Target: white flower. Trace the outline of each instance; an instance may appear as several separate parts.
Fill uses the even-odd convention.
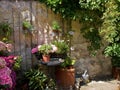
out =
[[[38,51],[41,47],[41,45],[38,45]]]
[[[55,52],[59,49],[54,45],[50,45],[52,46],[52,51],[50,52]]]
[[[12,44],[6,44],[7,49],[10,53],[11,52],[13,47],[12,48]]]

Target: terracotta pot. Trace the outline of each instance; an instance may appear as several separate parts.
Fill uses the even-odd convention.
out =
[[[112,67],[112,74],[114,79],[120,80],[120,67]]]
[[[56,77],[56,81],[59,86],[67,87],[70,86],[74,86],[75,82],[75,68],[70,69],[72,68],[68,69],[67,67],[66,69],[60,68],[58,69],[57,69],[55,73]]]
[[[50,60],[50,55],[42,55],[43,60],[42,58],[42,60],[45,62],[49,62]]]

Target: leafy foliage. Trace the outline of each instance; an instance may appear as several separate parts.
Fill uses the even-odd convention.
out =
[[[69,47],[65,41],[55,41],[53,42],[52,42],[57,48],[58,49],[56,53],[63,54],[67,54],[68,50],[69,52]]]
[[[10,23],[2,22],[0,24],[0,36],[4,37],[2,39],[2,41],[6,42],[9,41],[9,38],[12,32],[12,29],[10,25],[8,24]]]
[[[63,18],[68,17],[72,18],[71,19],[76,17],[75,12],[76,14],[76,10],[78,10],[80,6],[79,5],[79,0],[38,0],[43,3],[44,3],[49,7],[56,13],[60,13],[61,14]]]
[[[84,8],[91,10],[95,10],[104,11],[104,4],[109,0],[79,0],[79,3],[83,9]]]
[[[112,56],[111,63],[112,61],[112,66],[119,67],[120,67],[120,57]]]
[[[101,33],[100,31],[101,35],[103,35],[104,40],[108,42],[108,43],[112,43],[116,42],[120,40],[120,34],[119,36],[120,28],[120,11],[119,13],[118,8],[120,5],[119,5],[114,1],[110,0],[112,1],[106,4],[107,9],[106,10],[106,11],[103,16],[103,19],[104,21],[101,28]]]
[[[51,44],[45,44],[41,45],[41,47],[39,49],[39,51],[45,55],[48,55],[52,49],[52,48]]]
[[[53,21],[52,25],[52,29],[55,30],[61,31],[61,29],[57,21]]]
[[[19,70],[21,66],[22,58],[21,56],[17,56],[15,59],[14,67],[13,65],[14,70]]]
[[[23,28],[26,29],[30,29],[30,31],[33,27],[30,22],[26,21],[23,21],[22,25],[23,23]]]
[[[106,5],[107,8],[105,13],[104,14],[102,19],[104,20],[104,21],[100,30],[101,30],[100,33],[103,38],[108,44],[109,45],[105,48],[105,52],[104,52],[106,56],[111,56],[112,58],[112,64],[115,66],[120,66],[120,63],[118,63],[120,60],[120,44],[119,46],[120,42],[120,7],[119,9],[120,5],[120,1],[118,0],[110,0]]]
[[[104,54],[112,57],[112,60],[118,60],[116,58],[120,57],[120,44],[119,46],[120,40],[120,0],[38,0],[43,3],[44,3],[49,7],[56,13],[60,13],[62,16],[62,17],[67,19],[69,18],[72,20],[79,19],[79,20],[82,24],[82,29],[80,30],[84,37],[90,42],[90,46],[88,48],[91,50],[96,50],[100,48],[101,46],[101,40],[104,39],[104,41],[108,43],[106,48],[105,49]],[[113,58],[115,57],[115,59]]]
[[[43,3],[44,3],[49,7],[56,13],[60,13],[61,14],[63,18],[74,20],[79,19],[79,21],[83,24],[82,27],[81,33],[82,31],[83,35],[83,36],[91,42],[91,45],[89,46],[89,50],[95,50],[100,48],[101,39],[99,35],[98,29],[99,25],[100,27],[102,22],[101,18],[103,14],[103,13],[105,10],[105,2],[106,4],[108,0],[38,0]]]
[[[48,78],[43,72],[39,71],[39,69],[32,69],[28,71],[28,73],[27,71],[25,75],[26,77],[29,81],[29,86],[30,90],[45,90],[46,88],[47,87],[53,90],[54,90],[54,88],[55,84],[53,80]]]
[[[114,43],[109,45],[105,48],[105,52],[104,52],[106,56],[111,56],[111,57],[115,56],[120,57],[120,47],[119,43]]]
[[[69,66],[73,66],[75,64],[75,60],[73,59],[69,56],[68,55],[65,59],[65,60],[61,65],[61,67],[65,68],[69,68]]]

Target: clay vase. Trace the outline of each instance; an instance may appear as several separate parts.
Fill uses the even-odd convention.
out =
[[[74,86],[75,82],[75,68],[71,68],[67,69],[69,68],[63,69],[64,68],[60,68],[56,70],[55,75],[56,81],[59,87],[60,86],[65,87]]]

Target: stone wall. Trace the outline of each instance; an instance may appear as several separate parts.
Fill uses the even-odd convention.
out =
[[[72,56],[76,57],[77,61],[75,65],[76,69],[77,72],[79,73],[85,71],[83,70],[88,70],[88,74],[89,73],[91,77],[106,75],[110,75],[111,73],[111,63],[110,58],[105,57],[102,53],[102,51],[104,47],[101,47],[101,50],[98,51],[96,55],[97,56],[92,56],[90,52],[88,51],[87,47],[89,44],[89,42],[83,38],[81,32],[80,34],[80,29],[81,27],[80,23],[79,23],[75,21],[74,22],[73,20],[72,25],[73,30],[76,30],[72,41],[73,46],[74,50],[72,53]]]
[[[14,29],[14,32],[12,37],[14,48],[14,54],[21,55],[22,55],[23,59],[24,59],[22,63],[22,68],[25,70],[29,68],[36,62],[35,58],[31,53],[31,48],[35,45],[46,43],[49,43],[53,38],[51,26],[53,21],[55,20],[58,21],[64,31],[69,27],[67,23],[57,14],[54,14],[50,9],[46,8],[46,6],[36,1],[32,2],[28,1],[11,1],[1,0],[0,3],[0,21],[5,21],[9,22]],[[72,21],[72,29],[75,30],[72,41],[72,46],[73,50],[71,53],[72,56],[76,58],[76,65],[75,63],[76,72],[82,72],[87,69],[91,77],[92,76],[107,75],[111,74],[111,64],[110,59],[104,57],[102,54],[101,49],[95,57],[91,56],[87,49],[88,42],[83,38],[81,33],[80,32],[81,24],[76,21]],[[23,20],[27,20],[31,22],[34,26],[32,33],[27,32],[29,31],[24,31],[22,28],[22,21],[25,21]]]

